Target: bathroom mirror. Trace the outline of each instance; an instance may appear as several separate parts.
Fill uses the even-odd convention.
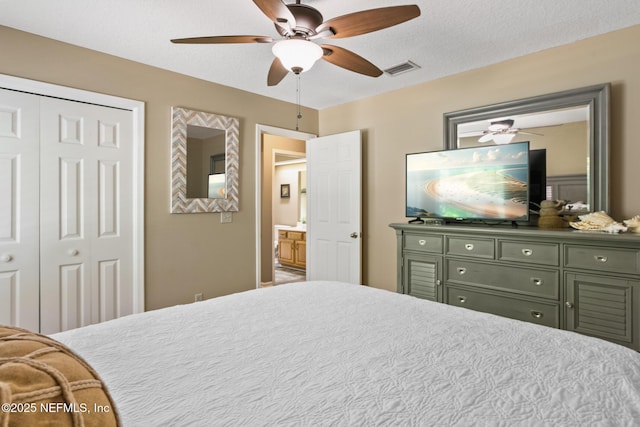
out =
[[[172,158],[172,182],[171,213],[181,213],[229,212],[238,211],[239,122],[237,118],[178,107],[172,107],[172,141],[171,146]]]
[[[576,202],[578,197],[583,197],[589,211],[609,210],[608,172],[609,128],[609,108],[610,84],[602,84],[593,86],[501,103],[457,111],[444,114],[444,149],[456,149],[477,144],[500,144],[497,138],[483,143],[478,140],[487,134],[492,123],[514,120],[510,127],[518,131],[510,142],[531,141],[531,149],[544,148],[547,152],[547,186],[552,191],[551,198],[561,200],[563,187],[576,198],[568,197],[572,202]],[[572,193],[570,188],[576,188],[581,191]]]

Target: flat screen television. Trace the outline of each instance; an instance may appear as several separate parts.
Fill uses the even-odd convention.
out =
[[[406,216],[417,218],[433,217],[451,221],[469,221],[480,220],[503,221],[529,221],[529,141],[517,143],[406,154]]]

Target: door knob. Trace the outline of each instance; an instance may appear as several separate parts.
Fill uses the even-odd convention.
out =
[[[69,255],[72,256],[77,256],[79,253],[80,252],[76,249],[70,249],[68,252]]]
[[[354,239],[358,238],[358,233],[356,232],[352,232],[350,235],[350,237]]]
[[[13,256],[9,254],[2,254],[4,255],[0,256],[0,261],[5,262],[7,263],[12,261],[13,260]]]

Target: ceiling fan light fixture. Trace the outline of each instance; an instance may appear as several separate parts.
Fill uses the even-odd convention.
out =
[[[499,145],[508,144],[514,139],[515,135],[515,133],[504,133],[500,134],[497,134],[493,135],[493,139],[495,143]]]
[[[301,39],[289,39],[280,41],[273,46],[272,51],[275,56],[279,58],[284,68],[297,74],[300,72],[306,72],[313,66],[315,62],[323,56],[323,51],[320,46],[310,41]]]

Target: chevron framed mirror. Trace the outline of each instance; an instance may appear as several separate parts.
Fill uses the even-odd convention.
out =
[[[192,213],[237,212],[239,208],[239,122],[237,118],[179,107],[172,107],[171,160],[171,213]]]

